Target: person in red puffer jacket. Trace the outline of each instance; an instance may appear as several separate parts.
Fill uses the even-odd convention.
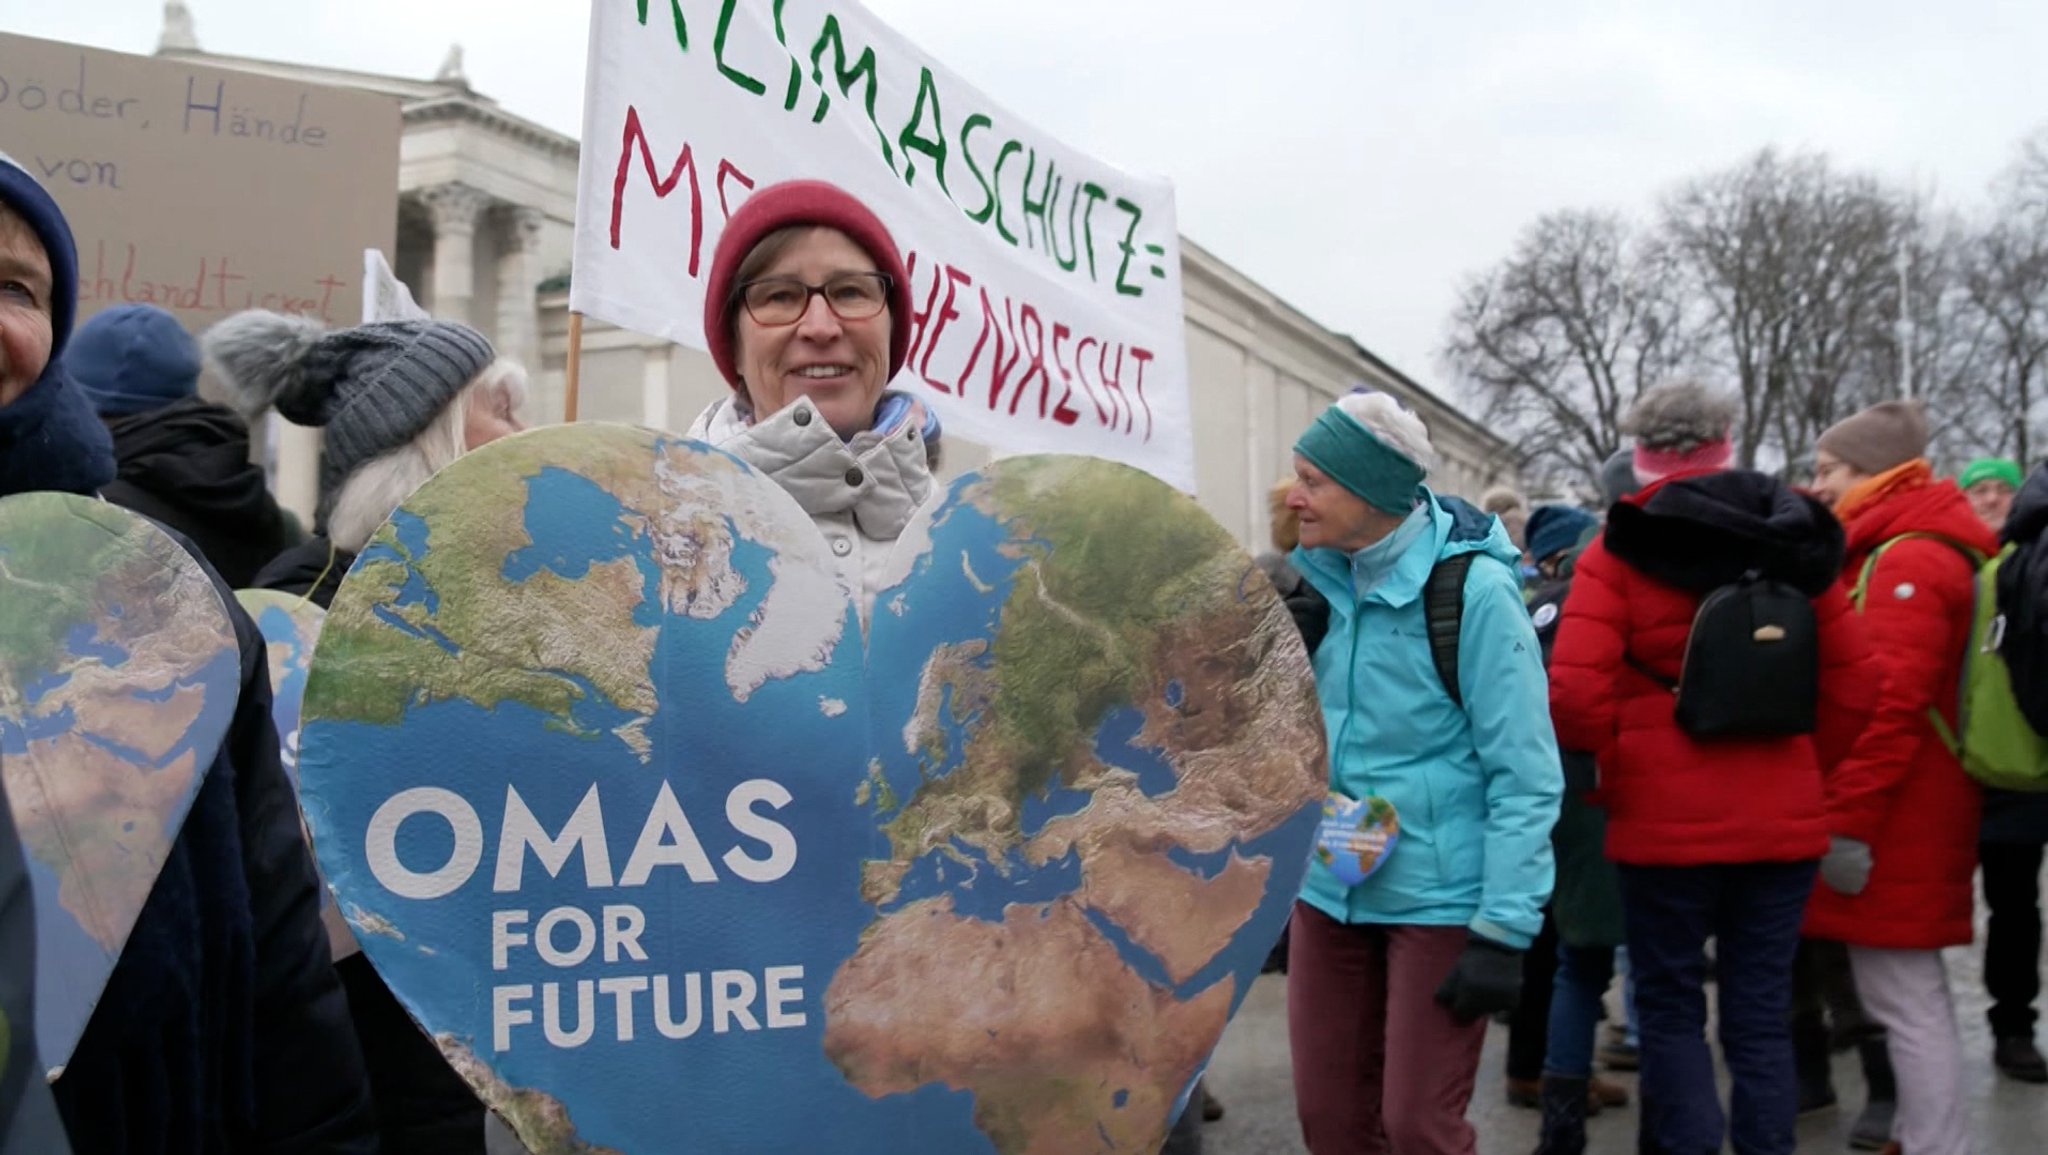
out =
[[[1859,996],[1886,1030],[1900,1094],[1893,1136],[1912,1155],[1959,1155],[1970,1148],[1962,1095],[1960,1041],[1940,948],[1970,942],[1981,794],[1931,720],[1937,710],[1953,731],[1961,664],[1974,618],[1975,557],[1995,553],[1999,544],[1952,481],[1936,479],[1924,455],[1928,441],[1926,422],[1917,403],[1886,401],[1831,427],[1818,440],[1814,490],[1831,503],[1847,529],[1847,555],[1841,588],[1863,587],[1861,614],[1883,675],[1877,708],[1867,733],[1827,783],[1832,845],[1806,919],[1809,936],[1846,941]]]
[[[1823,775],[1846,755],[1867,719],[1878,676],[1838,580],[1843,554],[1843,530],[1822,504],[1759,472],[1730,469],[1733,402],[1692,384],[1673,384],[1646,391],[1629,415],[1642,490],[1612,507],[1604,535],[1583,552],[1563,612],[1550,665],[1552,714],[1561,748],[1594,751],[1601,786],[1592,799],[1607,806],[1607,854],[1617,863],[1641,1034],[1641,1151],[1693,1155],[1721,1151],[1729,1137],[1743,1155],[1791,1155],[1797,1106],[1789,1017],[1793,956],[1818,863],[1830,845]],[[1702,597],[1754,571],[1804,592],[1814,603],[1821,665],[1815,734],[1760,739],[1696,740],[1677,725],[1673,691]],[[1734,1088],[1732,1120],[1723,1115],[1706,1040],[1704,943],[1716,938],[1720,1034]]]

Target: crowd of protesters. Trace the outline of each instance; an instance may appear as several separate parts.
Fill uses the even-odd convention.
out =
[[[1990,913],[1983,958],[1997,1068],[2017,1081],[2048,1083],[2035,1034],[2048,795],[1982,787],[1958,759],[1958,699],[1994,558],[2014,695],[2048,717],[2038,677],[2048,476],[1989,459],[1941,477],[1919,406],[1886,401],[1822,434],[1810,472],[1791,481],[1735,465],[1735,405],[1707,386],[1679,381],[1645,391],[1626,422],[1632,443],[1583,484],[1587,502],[1534,505],[1507,491],[1470,505],[1429,485],[1437,459],[1424,423],[1389,395],[1357,391],[1320,413],[1295,445],[1294,475],[1273,492],[1277,550],[1261,559],[1309,651],[1329,738],[1329,791],[1378,815],[1392,834],[1352,877],[1312,860],[1282,947],[1299,1126],[1313,1155],[1473,1153],[1468,1113],[1489,1021],[1512,1023],[1505,1095],[1540,1112],[1540,1155],[1585,1151],[1589,1116],[1633,1109],[1642,1152],[1792,1152],[1796,1117],[1837,1103],[1829,1055],[1855,1047],[1867,1086],[1854,1142],[1919,1155],[1969,1151],[1956,1015],[1941,950],[1973,941],[1977,873]],[[526,372],[452,320],[377,323],[337,330],[264,311],[231,316],[195,337],[154,306],[114,307],[77,326],[76,246],[62,211],[26,170],[0,160],[0,496],[43,489],[101,496],[170,528],[222,585],[290,590],[325,605],[370,535],[415,487],[463,454],[520,429]],[[228,597],[245,673],[236,720],[74,1057],[49,1089],[5,1066],[5,1152],[483,1152],[486,1112],[361,956],[330,958],[313,871],[278,757],[259,637]],[[829,184],[794,182],[757,191],[726,225],[709,274],[704,330],[730,391],[690,432],[757,465],[813,517],[866,616],[893,542],[938,494],[939,423],[888,383],[905,361],[911,305],[901,250],[867,206]],[[323,431],[318,503],[309,525],[280,508],[250,454],[250,422],[271,411]],[[8,1006],[18,1008],[23,887],[16,836],[0,827],[0,918],[8,919]],[[1193,1152],[1221,1104],[1194,1093],[1167,1150]],[[1732,1096],[1724,1108],[1707,1039],[1710,994]],[[12,1055],[34,1055],[27,1017],[10,1013]],[[231,404],[201,400],[197,381],[210,367]],[[1640,1069],[1634,1096],[1597,1066]]]

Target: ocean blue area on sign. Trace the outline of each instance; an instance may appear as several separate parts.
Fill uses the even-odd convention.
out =
[[[53,1072],[68,1063],[225,738],[239,697],[240,650],[214,582],[185,549],[151,522],[104,502],[66,494],[32,493],[0,498],[0,565],[9,613],[0,624],[0,761],[4,761],[36,918],[36,1030],[40,1061]]]
[[[1255,977],[1301,878],[1314,805],[1183,847],[1169,819],[1136,851],[1174,863],[1190,886],[1218,878],[1234,853],[1269,864],[1266,889],[1207,937],[1162,942],[1158,923],[1125,926],[1099,903],[1121,893],[1071,825],[1186,797],[1175,742],[1213,683],[1176,652],[1142,696],[1115,694],[1074,725],[1060,766],[1006,766],[992,743],[1012,609],[1053,598],[1040,567],[1073,541],[1027,525],[966,478],[906,534],[898,583],[876,594],[868,621],[839,589],[828,545],[789,497],[721,452],[626,427],[571,426],[518,435],[465,457],[418,491],[362,556],[403,566],[364,582],[360,563],[337,596],[312,663],[301,741],[302,800],[323,872],[378,974],[484,1098],[535,1146],[637,1155],[674,1150],[819,1150],[861,1155],[1006,1155],[1041,1149],[1154,1151],[1222,1021]],[[1009,1049],[1049,1046],[1037,1028],[1062,1008],[1018,1005],[1004,993],[1002,967],[1080,956],[1100,967],[1057,996],[1091,1008],[1087,982],[1114,982],[1132,1020],[1069,1027],[1070,1058]],[[1201,1004],[1198,1044],[1158,1048],[1146,1000]],[[1157,481],[1119,478],[1204,517]],[[1143,1027],[1131,1045],[1104,1046],[1104,1031]],[[1114,643],[1142,653],[1150,640],[1127,630]],[[963,997],[966,1013],[933,1015]]]
[[[265,642],[272,689],[272,718],[280,741],[283,765],[296,784],[301,708],[310,665],[324,610],[306,598],[274,591],[244,590],[235,595],[256,625]]]

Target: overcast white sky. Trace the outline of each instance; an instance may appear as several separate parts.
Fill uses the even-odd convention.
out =
[[[1549,209],[1592,204],[1645,212],[1671,183],[1770,145],[1815,148],[1971,205],[2026,131],[2048,122],[2048,3],[2041,0],[1470,0],[1239,0],[868,0],[871,8],[1012,111],[1112,163],[1175,180],[1183,233],[1329,326],[1345,331],[1425,384],[1445,386],[1434,357],[1459,278],[1499,260],[1525,223]],[[190,0],[202,46],[213,51],[430,77],[453,41],[463,43],[471,84],[516,112],[572,134],[579,128],[587,7],[583,0]],[[156,0],[0,0],[0,30],[138,52],[154,50],[163,8]]]

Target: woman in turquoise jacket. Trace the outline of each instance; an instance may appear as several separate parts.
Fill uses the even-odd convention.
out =
[[[1291,927],[1289,1014],[1298,1111],[1312,1155],[1471,1153],[1476,1142],[1465,1117],[1489,1014],[1513,1008],[1520,986],[1520,954],[1537,934],[1554,877],[1550,840],[1562,789],[1540,649],[1521,596],[1515,548],[1498,520],[1454,499],[1436,497],[1422,484],[1433,457],[1422,422],[1385,394],[1352,394],[1325,411],[1296,444],[1297,481],[1288,501],[1303,525],[1294,564],[1331,605],[1329,628],[1313,658],[1330,748],[1331,835],[1312,860]]]

